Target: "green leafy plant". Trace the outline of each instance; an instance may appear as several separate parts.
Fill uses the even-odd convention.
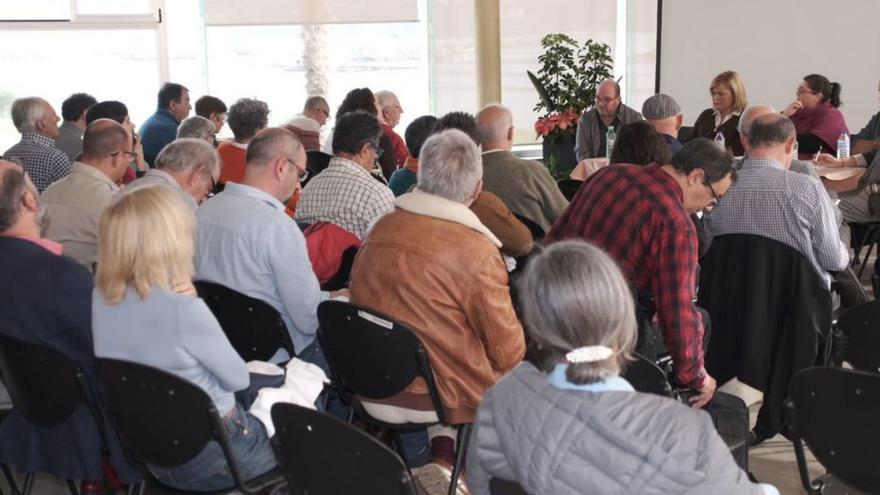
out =
[[[540,43],[545,52],[537,58],[541,66],[536,75],[527,70],[528,76],[539,94],[540,98],[534,110],[541,112],[541,118],[570,111],[581,113],[594,103],[597,87],[603,80],[613,78],[613,61],[610,48],[607,44],[595,42],[590,38],[581,46],[570,36],[560,33],[552,33],[543,37]]]

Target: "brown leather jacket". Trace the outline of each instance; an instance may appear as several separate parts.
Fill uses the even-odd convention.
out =
[[[354,263],[351,281],[351,302],[384,314],[408,326],[419,336],[426,347],[449,424],[472,422],[484,392],[523,358],[525,350],[523,330],[513,310],[505,265],[498,248],[499,242],[464,205],[417,191],[397,198],[397,209],[382,217],[368,233]],[[384,403],[421,410],[432,410],[425,383],[419,378],[402,393]]]

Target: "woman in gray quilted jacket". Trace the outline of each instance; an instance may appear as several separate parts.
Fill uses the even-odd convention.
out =
[[[489,495],[490,478],[515,481],[530,495],[619,494],[778,494],[773,486],[753,484],[735,462],[706,413],[660,396],[637,393],[620,375],[632,353],[637,335],[632,295],[622,274],[612,259],[599,248],[581,241],[565,241],[554,244],[530,260],[520,291],[525,326],[544,359],[539,367],[527,362],[521,363],[488,391],[480,405],[468,455],[466,477],[472,495]]]

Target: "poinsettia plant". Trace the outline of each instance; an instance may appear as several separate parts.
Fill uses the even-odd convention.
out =
[[[560,113],[553,113],[545,117],[539,118],[536,122],[534,126],[537,136],[545,139],[558,137],[566,133],[571,133],[576,127],[580,116],[578,112],[574,110],[568,110]]]

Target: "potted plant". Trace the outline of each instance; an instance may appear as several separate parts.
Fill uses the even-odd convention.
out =
[[[537,135],[543,138],[544,163],[556,179],[567,177],[577,163],[574,151],[577,124],[583,111],[594,104],[597,87],[602,81],[613,77],[613,62],[608,45],[588,39],[581,47],[575,39],[561,33],[552,33],[543,37],[540,43],[545,52],[537,58],[541,66],[536,75],[530,71],[526,71],[540,98],[534,110],[539,112],[539,117],[535,124]]]

